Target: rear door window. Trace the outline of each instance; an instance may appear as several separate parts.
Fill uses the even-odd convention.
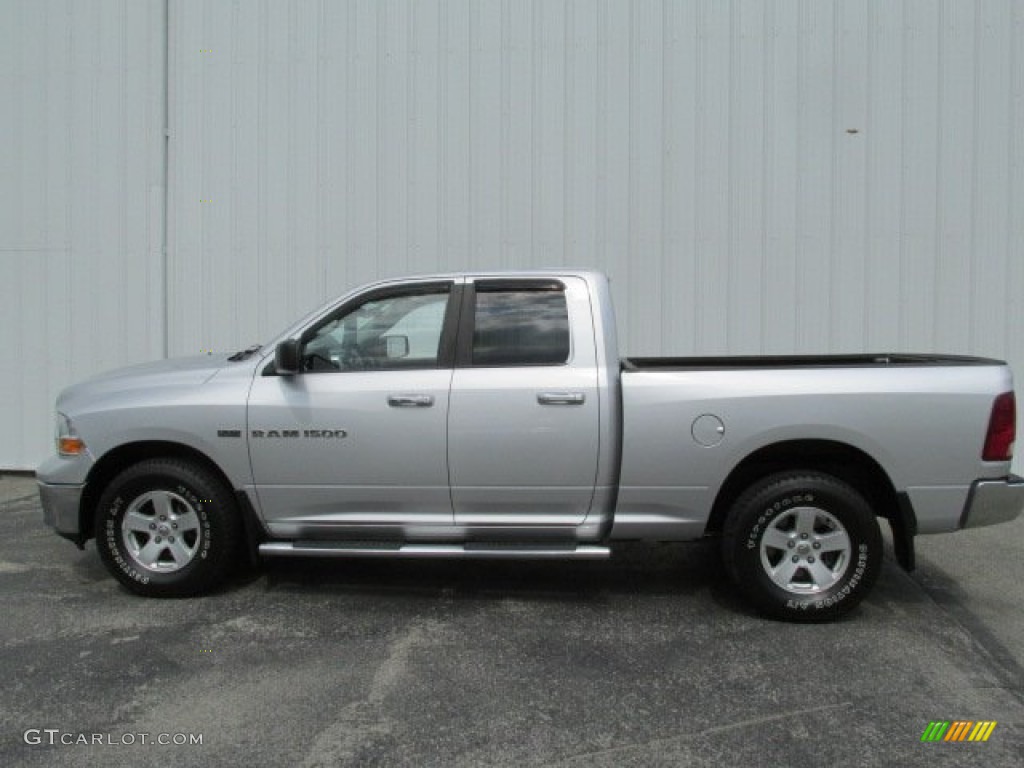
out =
[[[567,305],[563,286],[559,283],[539,283],[536,288],[528,285],[503,286],[499,283],[495,284],[478,283],[476,287],[474,323],[472,342],[472,366],[517,366],[565,364],[568,360],[570,352],[570,337]]]

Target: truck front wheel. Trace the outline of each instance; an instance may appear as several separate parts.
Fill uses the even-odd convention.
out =
[[[195,462],[167,458],[143,461],[121,472],[102,493],[95,515],[95,534],[98,551],[107,569],[128,589],[138,594],[155,597],[185,597],[210,590],[224,581],[233,564],[240,534],[236,504],[230,492],[213,473]]]
[[[882,538],[876,519],[865,498],[852,487],[831,475],[809,471],[778,473],[757,481],[735,501],[728,515],[723,534],[723,557],[727,570],[745,598],[764,614],[792,621],[820,621],[833,619],[851,610],[868,594],[879,573],[882,554]]]

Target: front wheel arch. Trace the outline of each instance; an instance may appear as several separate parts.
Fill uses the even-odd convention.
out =
[[[111,481],[124,470],[133,465],[149,459],[165,458],[182,460],[201,467],[215,476],[225,487],[233,489],[234,485],[215,462],[206,454],[188,445],[167,441],[138,441],[117,446],[101,456],[89,471],[79,510],[79,529],[82,542],[94,537],[96,507],[100,498]]]

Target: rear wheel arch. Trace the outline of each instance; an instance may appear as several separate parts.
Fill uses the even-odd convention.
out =
[[[904,494],[899,494],[885,469],[872,457],[862,450],[845,443],[826,440],[793,440],[774,444],[761,448],[745,458],[732,470],[719,490],[706,529],[706,534],[721,534],[731,507],[747,489],[767,476],[796,469],[826,473],[848,484],[863,496],[877,516],[888,520],[892,528],[896,546],[897,559],[903,567],[909,570],[913,569],[913,537],[917,530],[912,507]]]

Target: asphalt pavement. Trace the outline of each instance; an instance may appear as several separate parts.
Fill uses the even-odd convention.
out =
[[[361,766],[1020,766],[1024,748],[1024,522],[918,540],[918,571],[908,576],[888,556],[875,592],[849,617],[832,625],[792,625],[759,618],[735,598],[711,544],[623,547],[607,562],[555,563],[384,562],[380,561],[272,562],[207,598],[157,601],[131,596],[106,574],[91,543],[81,552],[45,528],[31,477],[0,476],[0,765]],[[996,721],[987,742],[920,741],[931,721]]]

